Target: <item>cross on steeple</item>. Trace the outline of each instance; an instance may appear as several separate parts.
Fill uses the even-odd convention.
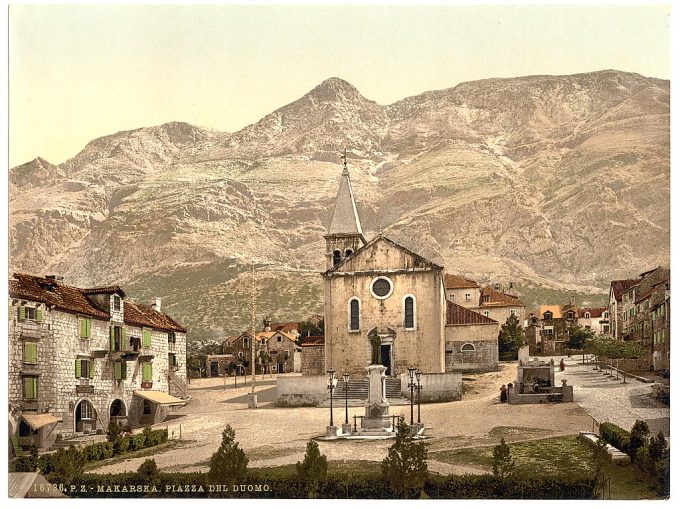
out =
[[[347,148],[345,148],[343,153],[341,153],[340,159],[342,160],[343,164],[343,175],[347,174],[348,176],[347,159]]]

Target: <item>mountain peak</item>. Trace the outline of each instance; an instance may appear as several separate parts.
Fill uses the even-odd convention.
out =
[[[340,99],[349,99],[354,100],[358,99],[367,100],[359,93],[358,89],[348,82],[340,78],[332,77],[325,80],[318,85],[306,95],[312,96],[320,101],[334,101]]]

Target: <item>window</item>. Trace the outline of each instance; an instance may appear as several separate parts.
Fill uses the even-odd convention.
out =
[[[18,309],[18,320],[21,321],[28,320],[32,320],[41,322],[43,319],[43,310],[34,307],[30,307],[20,306]]]
[[[289,357],[289,350],[285,350],[284,353],[284,358],[287,360]]]
[[[176,343],[176,336],[175,332],[169,332],[168,335],[168,343]]]
[[[371,292],[374,297],[380,299],[384,299],[388,298],[391,294],[393,290],[393,285],[390,279],[386,277],[382,276],[374,279],[371,285]]]
[[[471,294],[466,292],[465,297],[466,302],[469,302],[471,299]]]
[[[550,321],[553,319],[553,315],[552,312],[548,311],[546,311],[543,315],[544,320]]]
[[[244,337],[243,340],[243,348],[247,349],[247,348],[251,347],[249,345],[250,342],[248,337]]]
[[[79,318],[79,330],[80,338],[87,339],[91,337],[91,320],[87,318]]]
[[[346,249],[345,253],[345,257],[348,257],[352,255],[353,254],[353,250],[351,249]]]
[[[80,404],[81,419],[85,419],[92,420],[95,418],[95,414],[94,409],[91,403],[87,400],[83,400]]]
[[[110,351],[114,352],[118,352],[123,350],[123,345],[124,329],[119,326],[111,326],[110,331]]]
[[[80,358],[75,360],[75,378],[87,378],[94,379],[94,370],[95,366],[93,361],[90,359],[84,359]]]
[[[406,296],[404,300],[404,327],[407,329],[415,329],[415,302],[413,296]]]
[[[151,348],[152,344],[152,334],[151,330],[143,330],[142,333],[142,347],[145,348]]]
[[[243,351],[239,351],[238,354],[238,358],[242,360],[243,358]]]
[[[280,336],[277,337],[277,342],[282,342],[282,337]]]
[[[37,399],[38,395],[38,377],[32,376],[25,376],[22,381],[23,383],[23,398],[26,400],[33,400]]]
[[[483,302],[487,303],[490,302],[490,296],[488,295],[484,295],[483,298]],[[471,295],[470,294],[466,294],[466,301],[470,299],[467,299],[467,296]]]
[[[341,254],[340,250],[335,250],[333,253],[333,265],[337,265],[341,260]]]
[[[126,379],[127,371],[127,362],[120,361],[114,363],[114,379],[119,381]]]
[[[143,408],[143,414],[146,415],[150,415],[152,412],[152,406],[150,401],[146,399],[144,399]]]
[[[550,329],[544,329],[542,332],[543,335],[548,336],[552,336],[553,334],[553,330],[552,328]]]
[[[475,351],[475,348],[473,344],[469,343],[465,343],[461,348],[461,352],[471,352]]]
[[[350,316],[349,323],[349,331],[360,331],[360,302],[358,298],[351,298],[349,302],[349,312]]]
[[[567,319],[569,320],[573,320],[575,316],[575,313],[572,311],[571,311],[567,313]]]
[[[169,353],[168,356],[168,363],[169,367],[173,368],[178,366],[177,360],[177,356],[173,353]]]
[[[485,317],[489,317],[490,312],[488,311],[484,311],[484,315]]]
[[[143,363],[142,366],[142,381],[145,382],[151,382],[152,380],[152,364],[150,363]]]
[[[606,319],[610,318],[609,317],[609,314],[606,310],[603,314],[603,318]]]
[[[515,315],[517,314],[517,310],[513,309],[511,309],[510,313],[512,314],[510,315]]]
[[[591,318],[591,314],[588,312],[587,311],[584,315],[585,320],[586,319],[590,319]]]
[[[34,342],[24,342],[23,349],[23,364],[31,364],[35,365],[38,361],[38,344]]]
[[[603,332],[604,334],[608,334],[610,331],[609,325],[603,325]]]
[[[120,296],[116,295],[113,295],[113,307],[114,311],[120,311],[121,309],[121,300]]]

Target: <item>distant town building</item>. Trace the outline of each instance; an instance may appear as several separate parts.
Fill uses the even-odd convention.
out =
[[[511,315],[517,316],[519,322],[523,323],[526,317],[526,306],[511,289],[506,290],[500,285],[482,287],[474,280],[461,276],[446,274],[445,279],[446,295],[448,300],[466,308],[470,309],[503,325]]]
[[[130,300],[120,287],[78,288],[64,284],[63,278],[56,276],[41,277],[15,273],[9,282],[9,397],[10,433],[18,435],[20,444],[49,448],[57,437],[64,438],[106,429],[111,420],[136,426],[156,423],[165,419],[171,407],[185,404],[181,398],[186,397],[186,329],[162,312],[160,298],[150,307]]]

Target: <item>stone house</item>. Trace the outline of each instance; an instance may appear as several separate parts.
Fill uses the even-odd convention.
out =
[[[24,274],[15,274],[9,282],[9,398],[10,432],[18,435],[20,443],[48,449],[58,437],[64,438],[106,429],[112,419],[135,427],[164,421],[171,407],[183,405],[186,394],[186,329],[162,312],[160,299],[151,307],[130,300],[119,286],[83,289],[63,284],[63,278],[55,276],[41,277]]]
[[[457,275],[445,274],[446,299],[461,306],[468,307],[474,307],[479,305],[481,294],[481,289],[479,285],[476,281]]]
[[[579,307],[577,310],[577,323],[579,326],[592,331],[596,334],[610,335],[611,333],[609,312],[607,307]]]
[[[381,234],[369,241],[364,238],[345,160],[334,211],[326,239],[326,271],[322,274],[324,282],[324,314],[325,368],[354,375],[365,375],[367,366],[376,360],[387,368],[386,376],[401,376],[412,365],[426,373],[437,374],[446,373],[447,314],[448,310],[444,268]],[[483,358],[479,351],[477,368],[486,369],[497,360],[497,348],[495,354]],[[478,295],[472,286],[470,298],[476,297],[475,305],[480,303]],[[452,288],[450,294],[455,299],[462,288]],[[459,332],[452,343],[465,335]],[[474,324],[461,324],[463,328]]]
[[[638,282],[628,288],[623,294],[621,307],[623,318],[621,324],[621,333],[622,339],[643,340],[650,342],[651,332],[649,329],[649,319],[648,314],[650,307],[655,306],[658,302],[651,302],[648,298],[651,294],[654,286],[660,283],[669,283],[670,279],[670,270],[663,267],[657,267],[639,275]],[[643,316],[637,317],[641,312]]]
[[[498,284],[495,289],[490,286],[482,287],[474,280],[456,275],[446,274],[444,279],[446,290],[446,298],[450,301],[483,315],[503,325],[511,315],[517,316],[520,323],[524,322],[526,314],[525,304],[510,290],[505,290]]]
[[[447,315],[445,336],[446,340],[445,349],[446,372],[459,371],[488,371],[497,369],[499,356],[498,345],[498,336],[500,328],[500,324],[494,320],[450,301],[447,301]]]
[[[640,279],[628,279],[626,280],[615,280],[610,282],[609,301],[608,309],[610,318],[610,334],[617,339],[622,340],[622,325],[624,321],[623,299],[630,289],[640,281]]]
[[[325,374],[325,359],[324,336],[306,336],[300,340],[301,354],[301,370],[302,376],[316,376]]]
[[[214,377],[223,376],[230,373],[230,365],[235,364],[233,354],[207,354],[205,361],[206,373],[208,377]]]
[[[266,349],[271,359],[269,367],[271,373],[289,373],[301,371],[301,348],[296,342],[296,338],[292,332],[288,333],[281,330],[273,331],[266,341]]]
[[[654,370],[670,371],[670,351],[671,347],[670,334],[670,290],[665,290],[664,300],[651,308],[651,318],[653,341],[653,346],[652,361]]]

